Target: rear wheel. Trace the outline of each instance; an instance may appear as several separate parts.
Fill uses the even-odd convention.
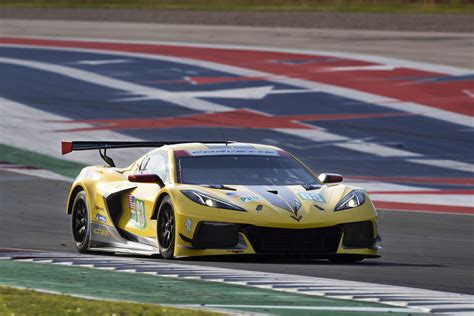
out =
[[[172,205],[170,197],[165,197],[162,201],[159,208],[158,212],[157,225],[157,234],[160,252],[163,258],[168,259],[172,259],[174,255],[175,237],[175,222],[174,209]]]
[[[86,193],[84,191],[80,191],[76,196],[73,203],[72,212],[72,225],[73,239],[74,237],[76,247],[79,252],[84,253],[88,251],[88,248],[90,236],[89,232],[90,228],[89,215],[90,213],[88,209],[86,197]]]

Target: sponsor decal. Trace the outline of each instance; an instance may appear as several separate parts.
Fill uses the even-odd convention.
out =
[[[257,205],[256,209],[257,213],[260,213],[263,209],[263,205]]]
[[[128,206],[130,209],[130,221],[132,225],[136,228],[141,229],[146,229],[146,225],[145,204],[143,200],[138,199],[131,195],[128,195]]]
[[[248,155],[269,156],[279,156],[279,153],[275,150],[263,150],[244,148],[233,148],[229,147],[227,148],[223,147],[225,148],[220,148],[200,150],[186,150],[192,156],[205,156],[228,155]]]
[[[96,214],[95,219],[97,221],[102,223],[106,223],[107,222],[106,217],[100,214]]]
[[[98,212],[105,212],[105,209],[102,207],[96,205],[95,208]]]
[[[260,197],[256,195],[244,195],[244,193],[236,192],[228,192],[227,191],[226,196],[231,197],[238,197],[241,202],[245,203],[253,201],[256,201],[260,199]]]
[[[302,200],[310,200],[315,201],[321,203],[326,203],[326,202],[322,196],[320,194],[312,192],[302,192],[298,193],[298,194]]]
[[[192,220],[188,218],[185,222],[184,225],[185,223],[186,232],[189,233],[191,232],[192,222]]]
[[[256,201],[260,199],[260,197],[255,195],[251,196],[241,196],[240,199],[241,202],[245,203],[253,201]]]
[[[94,234],[99,235],[105,237],[109,237],[110,235],[108,231],[104,229],[96,228],[94,228],[93,231]]]

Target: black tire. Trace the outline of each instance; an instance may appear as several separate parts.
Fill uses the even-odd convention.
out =
[[[159,247],[160,253],[164,259],[171,259],[174,257],[175,239],[175,231],[176,233],[174,210],[170,197],[166,196],[162,201],[159,207],[157,219],[157,236]]]
[[[86,194],[84,191],[80,191],[76,196],[73,203],[72,212],[72,230],[73,236],[77,250],[81,253],[87,253],[89,244],[90,236],[90,213],[87,202]]]
[[[337,256],[330,257],[329,260],[331,263],[338,264],[349,264],[362,261],[364,258],[364,257],[357,255],[335,255]]]

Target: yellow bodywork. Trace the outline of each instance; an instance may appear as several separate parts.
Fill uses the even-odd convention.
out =
[[[293,220],[287,210],[283,210],[260,197],[255,200],[241,200],[241,196],[256,196],[245,186],[231,184],[237,194],[232,196],[226,195],[229,191],[178,183],[174,152],[176,150],[205,150],[207,146],[198,142],[164,146],[154,150],[140,158],[126,168],[115,168],[104,166],[93,166],[84,168],[74,182],[68,198],[67,211],[70,215],[75,194],[82,190],[86,192],[91,223],[96,224],[90,233],[105,238],[112,237],[110,230],[116,228],[134,235],[139,236],[154,242],[156,252],[158,252],[156,211],[163,196],[168,195],[171,199],[174,208],[176,233],[174,257],[237,254],[255,254],[254,250],[246,235],[239,233],[246,246],[242,249],[193,249],[190,242],[185,241],[186,238],[191,240],[199,222],[211,222],[243,224],[274,228],[299,229],[328,227],[348,223],[368,221],[372,223],[374,239],[377,234],[377,213],[367,194],[365,203],[359,207],[335,212],[334,208],[341,199],[355,188],[342,183],[325,185],[316,191],[326,202],[321,203],[310,200],[301,199],[300,221]],[[128,181],[128,176],[139,172],[139,167],[143,158],[156,151],[166,152],[168,159],[169,178],[163,189],[154,183],[133,183]],[[230,202],[248,211],[242,212],[208,207],[197,203],[186,197],[180,190],[193,189]],[[377,246],[366,248],[350,248],[343,246],[341,237],[336,254],[354,254],[370,257],[377,256]],[[117,192],[121,194],[120,199],[122,214],[113,222],[105,198]],[[307,191],[300,185],[286,186],[295,196],[300,196]],[[253,144],[248,144],[257,149],[282,151],[277,147]],[[135,205],[134,210],[130,208],[130,198]],[[257,211],[257,205],[262,205],[262,209]]]

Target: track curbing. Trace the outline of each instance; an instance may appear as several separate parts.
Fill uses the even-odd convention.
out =
[[[416,313],[429,313],[457,315],[463,315],[468,312],[474,312],[474,304],[468,302],[474,301],[474,296],[469,295],[397,286],[323,278],[250,271],[172,263],[156,263],[149,259],[126,257],[115,257],[91,255],[77,255],[55,252],[23,252],[0,252],[0,258],[14,261],[40,263],[44,264],[77,266],[103,270],[108,270],[120,272],[143,274],[162,277],[207,281],[232,284],[284,292],[289,292],[327,298],[376,303],[402,308],[407,308]]]

